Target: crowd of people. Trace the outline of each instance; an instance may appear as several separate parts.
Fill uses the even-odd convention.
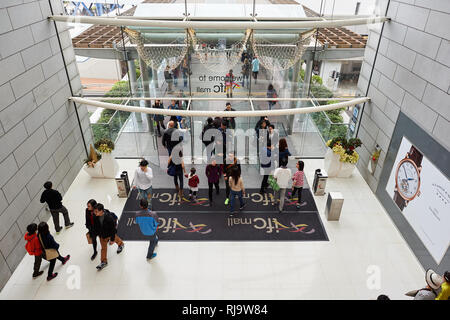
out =
[[[241,168],[240,163],[230,145],[234,139],[234,129],[236,129],[236,122],[234,117],[225,117],[207,118],[200,137],[206,150],[207,162],[205,173],[208,183],[208,191],[209,205],[213,207],[213,191],[214,187],[217,195],[220,191],[219,183],[222,177],[225,184],[226,199],[224,205],[230,205],[230,213],[234,214],[234,198],[239,198],[241,211],[244,207],[243,196],[245,196],[244,180],[241,176]],[[285,199],[289,196],[292,200],[296,194],[298,198],[297,208],[305,204],[301,200],[302,191],[304,180],[304,164],[302,160],[296,164],[297,170],[293,174],[287,166],[290,154],[286,138],[279,139],[278,134],[275,129],[275,125],[270,122],[267,116],[259,118],[254,129],[257,139],[258,153],[260,146],[264,146],[267,157],[266,162],[261,158],[260,168],[262,179],[260,190],[261,194],[268,193],[269,177],[272,177],[272,185],[276,184],[276,191],[274,195],[277,200],[279,212],[282,212]],[[183,197],[184,179],[188,178],[189,196],[189,201],[196,201],[199,183],[201,178],[195,168],[191,168],[189,174],[183,161],[182,146],[183,136],[176,126],[176,121],[171,118],[162,136],[162,144],[167,150],[169,156],[167,170],[167,174],[173,177],[174,184],[178,197],[178,201],[182,203]],[[227,102],[224,111],[236,111],[232,107],[230,102]],[[138,192],[151,192],[147,183],[139,190],[148,190]],[[135,173],[135,180],[139,181],[143,173]],[[146,168],[149,163],[144,160]],[[173,161],[175,156],[178,161]]]

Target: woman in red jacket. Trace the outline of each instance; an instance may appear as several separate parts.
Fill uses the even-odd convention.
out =
[[[40,271],[40,267],[42,260],[42,248],[39,240],[36,233],[37,229],[38,229],[37,224],[33,223],[27,226],[27,232],[24,237],[27,242],[25,247],[29,255],[31,255],[35,257],[34,267],[33,278],[35,278],[43,274],[43,271]]]

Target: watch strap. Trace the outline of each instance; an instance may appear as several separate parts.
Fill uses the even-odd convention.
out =
[[[417,149],[413,146],[411,146],[411,148],[408,154],[409,159],[411,159],[419,168],[421,165],[421,164],[423,157],[422,153]]]
[[[402,198],[397,190],[395,190],[393,199],[395,203],[396,203],[400,210],[401,212],[406,206],[406,200]]]

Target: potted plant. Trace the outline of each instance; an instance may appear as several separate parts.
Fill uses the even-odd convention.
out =
[[[103,177],[103,174],[101,162],[101,154],[95,151],[94,147],[90,144],[90,152],[88,158],[84,160],[84,164],[83,169],[92,177]]]
[[[345,137],[339,137],[329,140],[327,143],[328,150],[327,150],[324,161],[325,163],[325,169],[329,177],[350,177],[353,172],[357,162],[358,162],[359,156],[355,149],[362,144],[360,139],[356,138],[352,138],[347,140]]]
[[[104,178],[115,178],[117,172],[119,168],[118,163],[113,156],[112,152],[115,146],[113,140],[103,138],[98,140],[94,145],[96,149],[100,152],[102,159],[101,164]]]

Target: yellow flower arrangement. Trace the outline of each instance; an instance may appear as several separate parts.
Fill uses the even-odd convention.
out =
[[[96,149],[99,151],[103,153],[111,153],[112,151],[112,149],[106,144],[102,144]]]
[[[345,149],[342,144],[342,141],[338,140],[335,138],[336,139],[328,140],[326,144],[326,145],[332,149],[332,151],[340,156],[340,161],[355,164],[358,162],[359,158],[359,154],[354,150],[356,144],[361,144],[358,142],[353,145],[353,140],[351,145]],[[343,143],[348,144],[346,141]]]

